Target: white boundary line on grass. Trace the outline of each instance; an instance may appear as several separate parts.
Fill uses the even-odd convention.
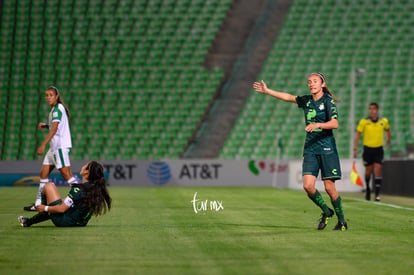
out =
[[[386,203],[380,202],[374,202],[374,204],[385,206],[393,208],[406,210],[413,211],[414,211],[414,208],[400,206],[398,205]],[[371,202],[366,200],[353,198],[353,200],[367,203],[369,203]]]

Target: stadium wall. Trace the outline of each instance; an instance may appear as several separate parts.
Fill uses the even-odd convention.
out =
[[[414,184],[410,177],[411,174],[410,171],[414,171],[414,160],[386,160],[383,164],[383,182],[382,193],[387,194],[393,195],[408,196],[414,196]]]
[[[167,160],[151,161],[147,160],[125,161],[102,161],[110,186],[270,186],[282,188],[302,189],[301,161],[244,160],[198,159],[181,159],[177,160]],[[38,174],[40,167],[40,161],[0,161],[0,186],[35,186],[39,180]],[[343,179],[336,184],[339,191],[360,191],[361,188],[350,183],[351,160],[342,160],[342,167]],[[60,186],[66,184],[60,174],[55,172],[49,178]],[[86,161],[72,161],[72,171],[78,175],[81,167]],[[319,189],[323,191],[323,182],[318,178],[317,185]],[[360,166],[358,171],[363,171]]]

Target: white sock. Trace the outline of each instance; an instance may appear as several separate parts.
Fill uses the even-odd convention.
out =
[[[41,201],[43,189],[46,183],[50,182],[49,181],[48,179],[41,179],[39,185],[38,191],[35,203],[35,206],[37,206],[41,204]]]
[[[77,179],[78,178],[72,177],[67,181],[69,185],[70,186],[75,183],[79,183]]]

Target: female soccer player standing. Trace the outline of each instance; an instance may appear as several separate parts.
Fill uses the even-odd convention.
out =
[[[49,132],[37,150],[37,155],[42,155],[44,152],[47,144],[49,143],[50,147],[44,158],[42,167],[40,173],[40,180],[38,192],[36,200],[34,204],[23,208],[28,211],[36,211],[36,206],[41,204],[41,195],[44,185],[49,181],[48,177],[55,167],[59,170],[64,179],[70,184],[77,183],[77,179],[72,174],[70,166],[69,151],[72,146],[71,139],[71,135],[69,125],[69,120],[70,114],[68,108],[63,104],[57,88],[53,86],[49,86],[46,91],[46,102],[50,105],[51,109],[48,119],[48,124],[42,123],[38,123],[38,129],[44,128],[49,129]]]
[[[51,219],[54,224],[59,227],[82,226],[86,226],[92,215],[98,216],[104,214],[111,209],[112,200],[106,186],[106,181],[104,177],[104,169],[102,165],[95,161],[90,161],[81,168],[82,184],[73,184],[69,193],[63,201],[62,200],[56,187],[53,182],[47,183],[42,190],[42,196],[45,204],[38,205],[36,209],[39,213],[31,218],[20,216],[18,218],[20,225],[24,227],[29,227],[34,224],[42,222]]]
[[[329,195],[336,214],[338,218],[338,222],[334,228],[334,230],[346,231],[348,227],[344,217],[341,198],[336,190],[335,181],[341,178],[340,162],[333,133],[333,129],[338,128],[338,115],[336,105],[331,93],[326,84],[325,77],[320,73],[311,73],[308,78],[307,84],[311,95],[295,96],[285,92],[274,91],[268,88],[264,81],[254,83],[253,87],[257,92],[267,94],[279,99],[287,102],[296,103],[298,107],[303,109],[305,117],[305,125],[306,137],[304,148],[302,169],[303,183],[303,187],[312,201],[323,210],[318,227],[319,230],[324,229],[335,212],[327,206],[322,196],[316,188],[316,180],[320,169],[326,192]]]

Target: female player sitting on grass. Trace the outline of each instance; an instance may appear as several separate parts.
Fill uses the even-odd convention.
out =
[[[26,227],[51,219],[54,224],[59,227],[82,226],[86,226],[92,215],[98,216],[104,214],[111,209],[111,199],[106,186],[106,181],[103,174],[104,169],[102,165],[95,161],[90,161],[81,168],[80,174],[82,177],[82,184],[72,184],[69,193],[63,201],[62,200],[54,183],[50,182],[45,185],[42,194],[42,204],[37,206],[37,211],[40,212],[31,218],[27,218],[22,216],[18,217],[19,222],[21,226]]]

